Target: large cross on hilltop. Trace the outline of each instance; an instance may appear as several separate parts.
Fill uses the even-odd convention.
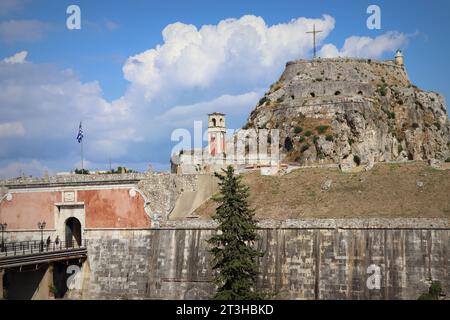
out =
[[[315,24],[313,24],[313,31],[308,31],[305,33],[312,33],[313,35],[313,58],[316,58],[316,33],[319,33],[323,31],[321,30],[317,30],[316,32],[315,28]]]

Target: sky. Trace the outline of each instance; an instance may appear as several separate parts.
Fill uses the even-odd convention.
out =
[[[169,170],[171,149],[178,143],[170,138],[174,130],[180,128],[192,130],[196,120],[206,122],[207,113],[217,111],[227,113],[227,127],[236,129],[242,127],[256,103],[281,74],[287,61],[312,57],[312,37],[307,33],[314,23],[322,32],[318,34],[318,55],[322,57],[346,56],[379,59],[392,59],[396,49],[403,49],[408,74],[413,82],[421,88],[438,92],[449,98],[450,92],[447,76],[450,68],[447,58],[450,45],[446,36],[450,29],[450,1],[437,1],[323,1],[258,1],[254,0],[200,1],[88,0],[84,1],[46,0],[0,0],[0,178],[10,178],[25,175],[37,176],[70,171],[81,167],[80,146],[76,140],[79,123],[83,122],[84,138],[83,142],[85,167],[91,170],[106,170],[119,165],[145,172],[150,165],[157,171]],[[80,7],[81,29],[68,30],[66,22],[70,15],[66,11],[71,4]],[[366,9],[371,5],[378,5],[381,13],[381,29],[369,29],[366,22],[370,15]]]

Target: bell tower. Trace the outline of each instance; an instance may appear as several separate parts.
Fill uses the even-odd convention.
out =
[[[225,122],[225,114],[216,112],[208,114],[208,148],[209,156],[214,157],[221,154],[225,152],[226,127]]]

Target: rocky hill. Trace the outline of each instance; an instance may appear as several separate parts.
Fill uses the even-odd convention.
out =
[[[285,162],[294,161],[304,164],[317,163],[339,163],[350,167],[361,164],[395,160],[421,160],[434,159],[445,160],[450,156],[449,151],[450,126],[443,96],[437,93],[421,90],[411,83],[404,66],[391,61],[377,61],[361,59],[337,58],[331,59],[300,60],[287,63],[286,68],[278,81],[274,83],[249,116],[246,128],[267,129],[279,129],[282,154]]]

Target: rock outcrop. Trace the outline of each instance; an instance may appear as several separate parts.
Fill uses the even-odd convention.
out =
[[[364,59],[335,58],[327,59],[301,60],[287,63],[286,68],[281,77],[264,96],[250,115],[246,127],[258,129],[280,129],[280,145],[284,161],[293,161],[305,164],[317,162],[328,163],[340,163],[347,166],[366,164],[370,166],[375,162],[398,160],[411,160],[448,159],[450,144],[450,126],[443,96],[437,93],[421,90],[411,83],[404,67],[396,64],[392,61],[375,61]]]

